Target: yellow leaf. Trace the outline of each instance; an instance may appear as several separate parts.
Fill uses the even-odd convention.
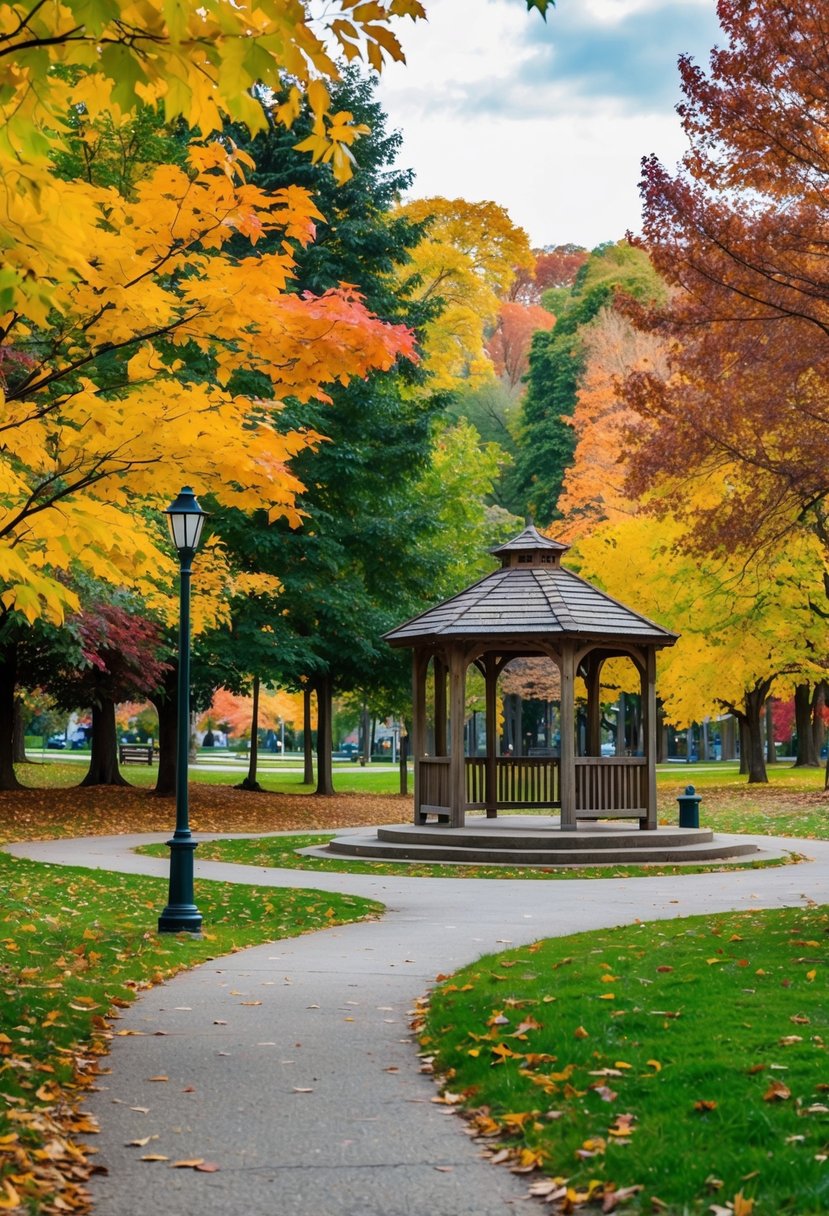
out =
[[[18,1193],[7,1178],[3,1183],[3,1192],[0,1196],[0,1209],[5,1210],[9,1210],[23,1206],[22,1202]]]

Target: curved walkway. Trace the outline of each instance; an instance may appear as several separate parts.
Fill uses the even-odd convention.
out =
[[[197,878],[346,892],[379,900],[388,908],[382,920],[340,927],[251,949],[207,963],[147,992],[125,1013],[119,1028],[143,1033],[114,1038],[110,1067],[88,1105],[101,1124],[96,1161],[109,1172],[92,1180],[96,1216],[126,1216],[139,1210],[162,1216],[233,1216],[487,1216],[526,1210],[524,1182],[486,1163],[449,1110],[432,1102],[434,1084],[422,1074],[407,1025],[410,1005],[436,978],[486,953],[546,937],[630,922],[720,911],[826,902],[829,885],[829,842],[759,839],[756,844],[808,853],[813,860],[796,866],[666,878],[549,881],[428,879],[273,870],[197,860]],[[47,841],[5,846],[10,853],[54,863],[167,876],[167,861],[134,854],[130,850],[158,835]],[[216,1162],[219,1172],[203,1173],[139,1161],[142,1153]],[[145,1147],[128,1145],[151,1136]]]

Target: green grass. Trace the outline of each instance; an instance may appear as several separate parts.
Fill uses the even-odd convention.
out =
[[[9,1207],[10,1186],[31,1212],[37,1212],[56,1193],[69,1203],[85,1170],[68,1138],[85,1130],[86,1120],[77,1113],[77,1102],[94,1074],[96,1059],[107,1052],[108,1015],[133,1000],[137,992],[181,969],[246,946],[360,919],[381,912],[382,905],[361,899],[306,890],[284,890],[199,881],[195,898],[204,918],[204,937],[158,935],[155,931],[158,914],[167,901],[166,880],[37,864],[0,853],[0,872],[4,892],[0,939],[0,1093],[0,1207]]]
[[[332,834],[317,833],[274,837],[200,841],[197,856],[202,860],[215,860],[254,866],[345,873],[363,873],[417,877],[498,879],[571,879],[669,876],[722,871],[743,868],[759,869],[800,861],[800,855],[792,853],[781,859],[727,863],[702,863],[694,865],[634,865],[546,867],[409,862],[382,862],[358,859],[315,858],[298,854],[296,850],[325,843],[334,838]],[[165,843],[139,846],[135,851],[152,856],[167,856],[169,851]]]
[[[68,788],[79,784],[88,766],[88,754],[82,760],[50,760],[42,764],[37,759],[32,763],[16,766],[18,777],[25,786],[33,788]],[[395,771],[376,771],[347,763],[334,767],[334,783],[337,793],[366,793],[399,794],[399,774]],[[291,767],[286,761],[258,770],[258,781],[266,791],[290,794],[312,794],[316,786],[302,783],[300,772],[283,770]],[[233,787],[244,779],[246,772],[225,770],[218,766],[215,771],[198,771],[190,773],[191,784]],[[157,766],[131,765],[121,767],[122,774],[130,784],[143,788],[154,788],[157,778]]]
[[[829,913],[825,907],[701,917],[632,926],[551,940],[483,959],[453,976],[433,993],[420,1041],[452,1104],[462,1102],[477,1132],[513,1166],[538,1164],[555,1184],[530,1173],[538,1192],[572,1189],[571,1200],[592,1192],[598,1203],[609,1188],[642,1187],[623,1208],[628,1213],[668,1212],[680,1216],[734,1208],[758,1216],[816,1216],[829,1210],[829,1097],[827,955]]]

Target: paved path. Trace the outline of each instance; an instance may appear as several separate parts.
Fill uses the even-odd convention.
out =
[[[433,1084],[421,1074],[407,1026],[409,1008],[440,972],[448,972],[483,954],[549,936],[629,922],[743,908],[802,905],[806,901],[826,902],[829,885],[829,843],[756,840],[809,853],[811,862],[762,871],[634,880],[550,881],[418,879],[273,870],[197,861],[197,877],[341,891],[381,900],[389,909],[382,920],[333,929],[219,958],[150,991],[126,1013],[119,1027],[144,1033],[113,1040],[111,1069],[89,1104],[103,1128],[95,1143],[108,1174],[94,1179],[95,1216],[130,1216],[139,1210],[163,1216],[493,1216],[527,1209],[521,1180],[483,1161],[459,1120],[432,1102]],[[166,876],[167,861],[134,855],[129,849],[158,835],[8,845],[8,851],[39,860]],[[149,1151],[176,1159],[202,1157],[222,1167],[214,1174],[139,1161]],[[149,1137],[146,1147],[127,1147],[127,1141]]]

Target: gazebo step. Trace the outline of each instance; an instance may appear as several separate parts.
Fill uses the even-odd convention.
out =
[[[525,850],[575,852],[597,848],[628,850],[632,848],[652,847],[657,836],[660,847],[687,847],[692,844],[710,843],[715,837],[710,829],[660,828],[655,832],[643,832],[637,827],[620,828],[616,823],[606,826],[597,824],[578,830],[562,831],[556,821],[549,820],[536,826],[526,821],[531,817],[521,817],[521,824],[516,824],[516,817],[507,817],[500,820],[487,820],[484,827],[468,822],[462,829],[435,825],[389,825],[377,829],[377,840],[398,845],[434,845],[441,848],[451,847],[510,850]]]
[[[544,849],[530,846],[502,848],[499,842],[489,842],[489,847],[452,844],[409,844],[379,840],[368,835],[364,837],[351,836],[333,840],[323,849],[301,850],[318,856],[329,854],[374,860],[452,863],[522,865],[545,867],[575,865],[618,865],[632,863],[688,863],[732,858],[750,855],[759,851],[754,844],[736,842],[696,841],[681,845],[666,845],[661,842],[637,847],[611,847],[606,840],[593,840],[592,847],[575,849],[550,846]]]

